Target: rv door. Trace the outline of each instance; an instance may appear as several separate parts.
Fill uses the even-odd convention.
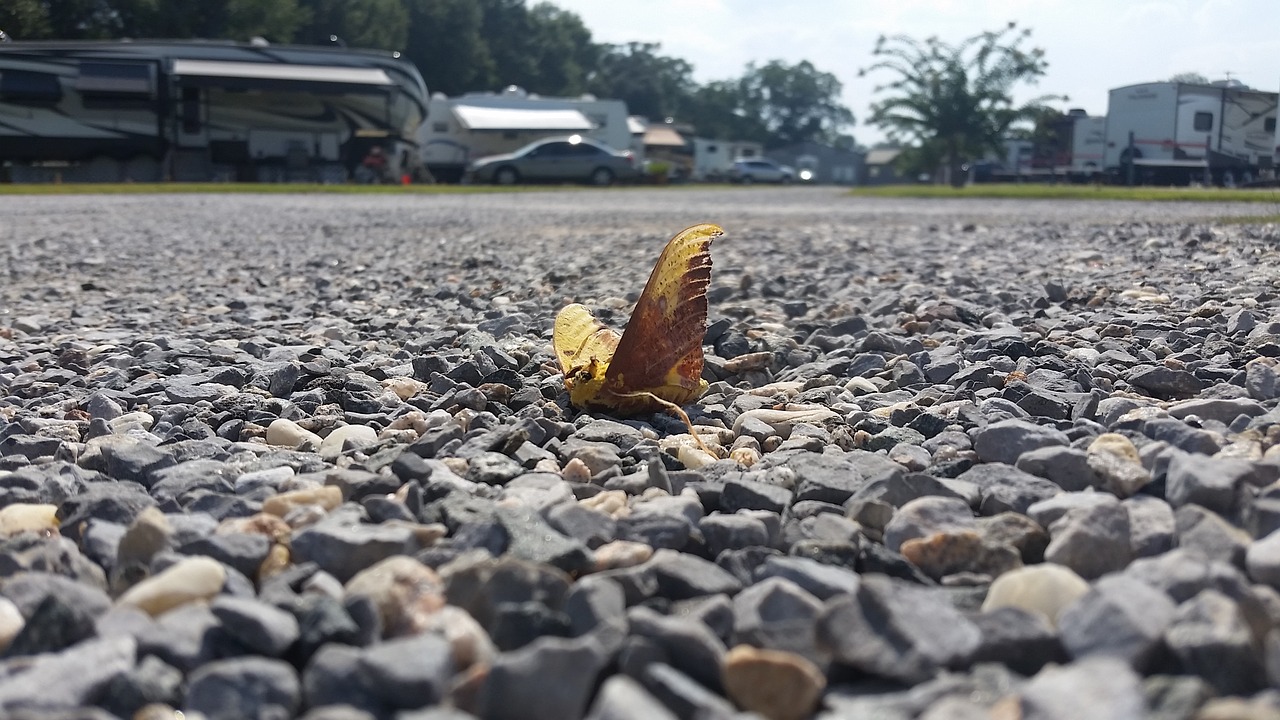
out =
[[[208,146],[209,142],[207,95],[200,87],[183,85],[179,87],[178,110],[175,114],[177,146],[181,148],[203,148]]]

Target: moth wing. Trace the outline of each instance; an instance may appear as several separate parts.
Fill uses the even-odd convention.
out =
[[[702,343],[705,335],[707,311],[706,291],[710,282],[711,264],[710,247],[712,242],[723,234],[723,230],[715,224],[700,224],[685,229],[670,240],[661,253],[618,344],[606,374],[609,388],[620,393],[674,386],[695,390],[699,388],[703,362]]]
[[[573,368],[585,365],[593,356],[602,364],[609,364],[619,342],[619,334],[604,325],[583,305],[574,303],[565,307],[557,314],[553,334],[553,346],[564,374],[568,375]]]

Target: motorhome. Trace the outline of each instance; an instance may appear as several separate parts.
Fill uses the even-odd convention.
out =
[[[1115,182],[1130,183],[1186,184],[1192,182],[1233,185],[1251,182],[1267,164],[1265,160],[1274,153],[1278,93],[1253,90],[1233,81],[1198,84],[1171,81],[1139,84],[1110,90],[1103,167]]]
[[[455,182],[462,178],[469,163],[481,157],[510,152],[541,138],[557,135],[579,134],[596,139],[618,150],[628,150],[632,141],[625,101],[584,96],[576,97],[544,97],[512,85],[501,92],[474,92],[455,97],[436,94],[429,100],[429,119],[422,126],[417,135],[422,162],[438,181]]]
[[[383,171],[392,178],[414,171],[418,158],[415,135],[427,112],[427,90],[415,66],[392,53],[334,48],[206,41],[44,41],[0,43],[0,161],[12,180],[50,181],[259,180],[345,181],[373,147],[380,146],[387,160]]]

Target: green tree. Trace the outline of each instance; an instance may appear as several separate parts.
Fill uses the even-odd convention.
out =
[[[626,101],[630,113],[647,117],[656,121],[675,115],[687,104],[696,86],[692,78],[692,67],[686,60],[659,55],[659,43],[630,42],[622,45],[609,44],[601,47],[598,61],[587,81],[587,90],[599,97],[616,98]]]
[[[1210,81],[1208,77],[1200,73],[1191,71],[1193,72],[1186,72],[1178,73],[1169,78],[1169,82],[1176,82],[1192,84],[1208,85]]]
[[[308,9],[299,6],[298,0],[114,0],[115,15],[120,19],[120,35],[142,38],[202,38],[246,41],[255,36],[261,36],[272,42],[290,42],[309,17]]]
[[[561,9],[544,1],[530,9],[528,18],[530,27],[528,51],[533,58],[537,71],[536,76],[528,81],[527,90],[550,95],[576,95],[585,92],[587,70],[595,64],[599,49],[592,41],[590,32],[576,14]]]
[[[407,8],[409,17],[405,56],[418,67],[429,90],[453,96],[467,91],[491,88],[494,75],[494,62],[482,35],[482,8],[470,0],[407,0]]]
[[[842,129],[854,123],[853,113],[838,100],[843,86],[832,74],[820,71],[807,60],[789,66],[776,59],[762,66],[749,64],[740,84],[744,112],[749,117],[759,118],[766,132],[765,145],[775,147],[807,141],[834,144]]]
[[[696,88],[685,103],[681,118],[694,126],[698,135],[703,137],[764,142],[768,136],[768,130],[761,117],[746,113],[741,81],[737,80],[712,81]]]
[[[301,7],[307,14],[306,21],[297,30],[295,42],[326,44],[331,36],[337,36],[347,47],[392,50],[404,50],[409,34],[410,13],[403,0],[302,0]]]
[[[0,8],[0,29],[4,29],[12,38],[19,40],[50,39],[103,39],[116,36],[121,28],[119,16],[112,4],[106,0],[6,0]]]
[[[52,33],[47,4],[36,0],[9,0],[0,7],[0,28],[16,40],[39,39],[50,37]]]
[[[951,46],[935,37],[920,41],[907,36],[883,37],[878,40],[872,55],[880,59],[859,74],[884,71],[896,76],[892,81],[874,89],[888,96],[872,104],[870,123],[884,129],[892,139],[930,147],[921,155],[942,157],[953,185],[963,184],[960,165],[967,159],[980,157],[989,150],[997,150],[1011,125],[1030,116],[1032,111],[1055,96],[1043,96],[1021,105],[1015,105],[1011,90],[1021,82],[1034,83],[1048,67],[1041,48],[1023,49],[1031,31],[1010,23],[1003,30],[984,32]]]

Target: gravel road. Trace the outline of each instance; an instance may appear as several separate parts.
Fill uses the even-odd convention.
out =
[[[868,199],[814,187],[577,191],[418,196],[230,195],[0,197],[0,711],[12,718],[286,718],[375,720],[708,718],[1275,717],[1280,699],[1280,228],[1218,221],[1276,210],[1244,204]],[[687,410],[718,458],[696,451],[683,423],[661,414],[622,421],[569,408],[548,339],[556,309],[582,301],[620,330],[665,240],[696,222],[718,222],[704,372],[711,389]]]

